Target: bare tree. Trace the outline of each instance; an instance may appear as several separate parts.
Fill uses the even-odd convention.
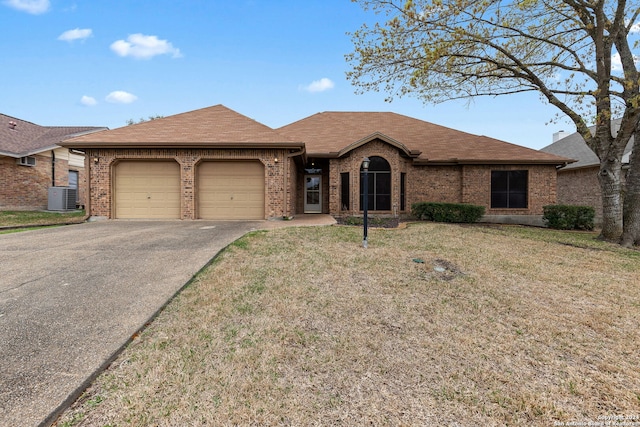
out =
[[[383,90],[389,94],[389,100],[395,96],[414,95],[432,104],[454,99],[538,92],[543,100],[559,109],[559,115],[568,117],[600,160],[599,180],[603,196],[603,227],[601,238],[618,241],[623,233],[622,158],[625,146],[634,134],[640,118],[639,74],[632,50],[640,1],[610,0],[353,0],[384,17],[381,23],[370,26],[365,25],[351,35],[355,50],[346,57],[353,68],[346,75],[360,92]],[[636,227],[625,227],[625,232],[637,234],[625,236],[624,242],[639,242],[640,215],[627,215],[631,211],[636,212],[640,206],[637,195],[624,211],[630,221],[637,221]],[[621,118],[619,132],[612,132],[611,118]],[[639,189],[629,188],[629,195],[640,194]],[[595,125],[595,133],[589,130],[589,125]],[[640,168],[636,161],[632,168]]]

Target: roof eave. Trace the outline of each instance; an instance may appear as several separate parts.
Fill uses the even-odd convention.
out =
[[[546,165],[563,166],[576,161],[572,159],[568,159],[563,161],[553,160],[542,160],[522,159],[494,160],[487,159],[483,160],[471,159],[459,159],[455,158],[451,159],[431,159],[417,158],[419,159],[414,159],[413,164],[418,165],[494,165],[505,165],[509,164],[511,165],[515,164],[522,165]]]
[[[65,148],[58,145],[53,145],[51,146],[43,147],[36,149],[18,153],[5,151],[0,151],[0,155],[15,158],[19,158],[24,157],[42,153],[47,151],[51,151],[60,148]]]
[[[324,152],[314,153],[310,152],[306,154],[308,158],[329,158],[327,159],[337,158],[341,157],[339,153],[337,152],[330,152],[328,153]]]
[[[187,143],[165,142],[133,143],[111,142],[84,142],[64,141],[60,144],[65,148],[84,149],[115,148],[123,149],[132,148],[130,149],[141,148],[193,148],[241,148],[245,149],[249,148],[270,149],[303,149],[305,145],[300,142],[281,142],[275,143],[253,142],[195,142]]]

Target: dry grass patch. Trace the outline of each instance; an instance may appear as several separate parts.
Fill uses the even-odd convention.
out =
[[[640,361],[638,325],[640,309],[640,253],[593,240],[593,235],[516,228],[490,228],[421,223],[398,230],[370,230],[369,249],[360,249],[361,229],[348,227],[292,228],[250,234],[228,249],[152,323],[57,423],[62,426],[227,425],[515,425],[550,426],[557,422],[597,420],[600,415],[640,415]]]

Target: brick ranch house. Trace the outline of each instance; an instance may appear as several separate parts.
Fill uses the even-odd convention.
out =
[[[289,217],[304,213],[322,213],[338,216],[361,215],[361,164],[364,157],[370,157],[369,209],[372,215],[409,215],[412,203],[422,201],[468,203],[486,206],[487,217],[527,222],[542,215],[542,206],[556,202],[556,168],[572,160],[481,136],[476,136],[393,113],[341,112],[320,113],[275,130],[221,105],[206,108],[151,121],[65,140],[62,146],[84,151],[90,196],[87,207],[89,215],[111,218],[240,219],[263,219]]]
[[[77,188],[77,203],[83,205],[85,200],[84,187],[84,157],[82,153],[74,152],[57,144],[63,139],[105,129],[100,127],[42,126],[0,113],[0,175],[2,179],[0,189],[0,210],[35,210],[46,209],[48,204],[48,188],[57,186]]]
[[[595,210],[595,224],[602,224],[602,193],[598,178],[600,167],[600,161],[597,156],[588,146],[580,134],[576,132],[568,135],[563,132],[554,133],[553,143],[541,149],[541,151],[560,156],[564,156],[576,159],[575,162],[558,169],[557,186],[557,204],[592,206]],[[623,173],[622,175],[623,189],[628,171],[630,155],[634,144],[633,136],[625,148],[622,160]],[[620,120],[615,120],[613,124],[613,131],[618,132]],[[595,127],[591,127],[592,131],[595,131]]]

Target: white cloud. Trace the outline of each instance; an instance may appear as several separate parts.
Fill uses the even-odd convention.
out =
[[[66,31],[61,34],[57,39],[63,41],[71,42],[76,40],[85,39],[92,36],[92,29],[81,29],[77,28],[75,29]]]
[[[324,78],[314,81],[308,85],[303,87],[303,90],[307,91],[312,93],[325,91],[331,89],[335,86],[334,82],[328,78]]]
[[[92,97],[84,95],[83,95],[80,101],[81,103],[82,104],[86,106],[95,106],[97,103],[96,99]]]
[[[44,13],[48,11],[50,7],[50,0],[4,0],[4,4],[17,10],[23,11],[32,14],[40,14]]]
[[[630,29],[630,33],[640,33],[640,22],[636,22],[638,23],[633,24]]]
[[[614,71],[622,71],[623,69],[620,54],[616,52],[616,53],[612,55],[611,60],[611,70]],[[640,56],[636,55],[633,55],[634,61],[634,62],[637,66],[640,62]]]
[[[132,103],[138,99],[136,95],[123,91],[114,91],[106,96],[105,101],[112,103],[116,103],[127,104]]]
[[[149,36],[138,33],[130,35],[126,40],[119,40],[111,44],[111,49],[120,56],[125,57],[130,56],[137,59],[149,59],[157,55],[161,55],[166,54],[171,55],[174,59],[182,56],[179,49],[173,47],[171,43],[166,40],[161,40],[154,36]]]

